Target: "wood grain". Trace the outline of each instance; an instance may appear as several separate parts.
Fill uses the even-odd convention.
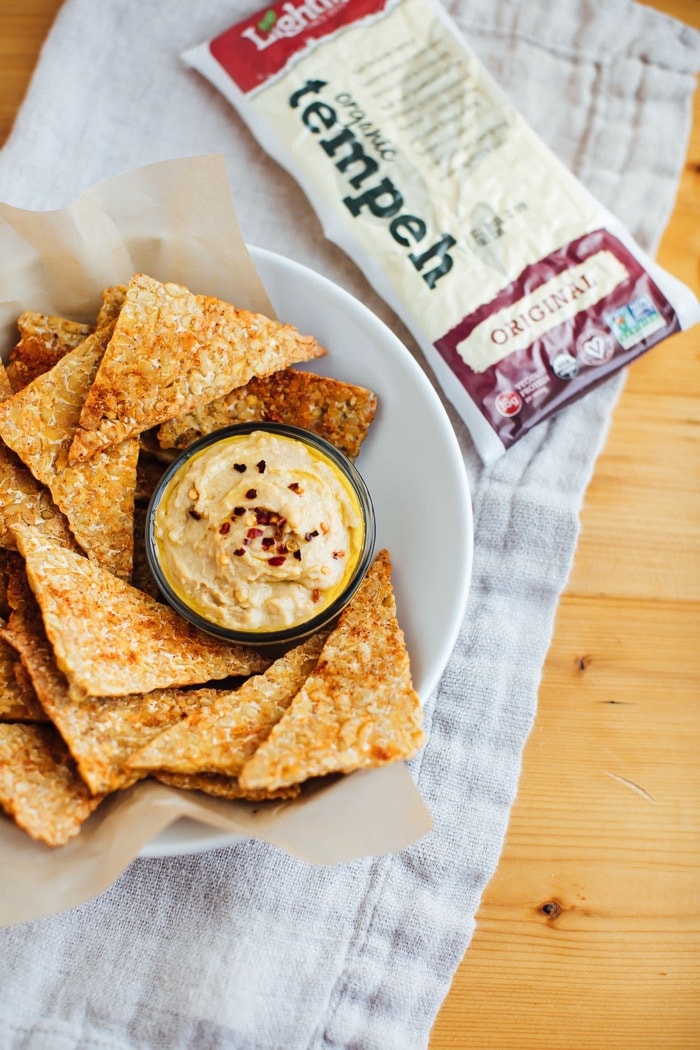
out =
[[[430,1050],[696,1050],[700,1045],[700,645],[700,330],[696,328],[659,346],[632,366],[582,511],[582,533],[569,584],[559,609],[553,643],[544,669],[537,722],[526,747],[519,793],[499,867],[484,896],[473,941],[434,1026]],[[5,140],[26,90],[43,41],[60,5],[56,0],[4,0],[0,6],[0,142]],[[696,97],[694,130],[675,211],[659,252],[659,261],[700,293],[700,92]],[[652,6],[700,28],[699,0],[657,0]]]

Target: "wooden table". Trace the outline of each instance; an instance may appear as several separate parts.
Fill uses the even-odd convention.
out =
[[[538,719],[525,751],[521,785],[499,867],[485,894],[478,916],[476,933],[434,1027],[430,1050],[678,1050],[700,1046],[700,327],[662,344],[632,366],[606,445],[585,500],[580,541],[569,585],[562,599],[540,693]],[[0,143],[5,139],[60,0],[0,0]],[[694,130],[674,214],[658,254],[661,263],[700,293],[700,91],[696,96]],[[700,0],[656,0],[651,5],[700,28]]]

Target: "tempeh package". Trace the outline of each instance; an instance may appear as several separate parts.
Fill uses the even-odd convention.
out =
[[[297,180],[320,218],[327,237],[347,252],[414,335],[445,393],[463,417],[484,462],[492,462],[530,430],[673,333],[697,323],[700,310],[694,293],[646,255],[623,225],[600,205],[536,134],[484,67],[437,0],[282,0],[184,53],[183,60],[213,83],[236,109],[264,149]]]

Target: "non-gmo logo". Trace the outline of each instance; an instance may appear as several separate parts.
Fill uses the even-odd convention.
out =
[[[514,390],[502,392],[496,397],[495,403],[495,407],[500,414],[505,417],[511,417],[517,415],[521,410],[523,403],[521,396]]]

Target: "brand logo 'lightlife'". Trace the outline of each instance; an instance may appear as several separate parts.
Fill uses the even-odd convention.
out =
[[[332,12],[344,6],[349,0],[306,0],[296,6],[290,2],[283,4],[279,14],[272,8],[267,10],[256,26],[250,26],[242,31],[241,36],[251,40],[258,51],[263,51],[280,39],[294,37],[313,24],[323,20]]]

